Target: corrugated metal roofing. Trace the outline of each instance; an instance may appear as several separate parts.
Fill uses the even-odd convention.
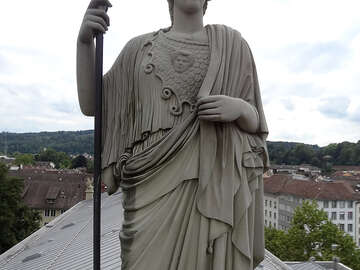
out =
[[[295,270],[325,270],[327,269],[315,263],[311,262],[303,262],[305,263],[300,263],[292,265],[291,267]]]
[[[49,270],[83,270],[92,269],[92,227],[93,201],[89,200],[81,202],[48,224],[17,245],[0,256],[0,269],[9,270],[30,270],[34,269]],[[122,221],[121,192],[111,196],[103,195],[102,200],[102,223],[101,269],[106,270],[121,269],[120,250],[120,244],[118,236],[121,226]],[[266,258],[256,270],[289,270],[292,269],[270,253],[266,251]]]

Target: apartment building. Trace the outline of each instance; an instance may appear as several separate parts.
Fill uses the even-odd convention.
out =
[[[332,182],[323,182],[307,181],[295,179],[290,175],[277,174],[264,179],[264,190],[265,194],[264,201],[264,209],[265,225],[270,227],[275,227],[282,230],[289,230],[296,207],[300,206],[306,200],[315,200],[318,204],[319,209],[323,209],[327,213],[329,220],[338,226],[342,230],[350,235],[360,247],[360,195],[349,182],[344,181]]]

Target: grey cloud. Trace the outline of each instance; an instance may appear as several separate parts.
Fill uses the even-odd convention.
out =
[[[293,111],[295,108],[295,107],[292,101],[290,100],[292,99],[287,98],[289,99],[282,99],[281,101],[285,108],[289,111]]]
[[[350,114],[350,120],[354,121],[355,122],[360,123],[360,105],[358,106],[357,106],[355,110]]]
[[[314,84],[310,83],[297,83],[291,84],[278,82],[280,83],[274,83],[263,88],[262,91],[263,103],[267,104],[269,102],[274,98],[282,98],[285,100],[293,96],[306,98],[319,96],[324,90],[315,86]]]
[[[63,101],[61,102],[52,103],[51,105],[52,109],[59,112],[68,114],[69,113],[73,113],[75,110],[75,105],[65,101]]]
[[[12,68],[11,64],[9,63],[4,55],[0,53],[0,72],[4,74],[5,72],[5,74],[9,74],[11,72]]]
[[[348,116],[348,112],[347,111],[350,104],[350,99],[346,97],[342,97],[338,96],[339,97],[332,97],[322,100],[322,101],[318,108],[319,111],[326,116],[332,118],[344,118]]]
[[[30,84],[26,85],[14,84],[10,84],[0,83],[0,89],[4,90],[11,94],[12,96],[17,97],[21,97],[19,96],[26,97],[26,102],[38,101],[43,99],[43,95],[42,94],[41,89],[46,89],[47,87],[46,85],[40,84]],[[26,96],[21,94],[26,93]]]
[[[39,56],[44,56],[45,53],[38,49],[26,47],[18,46],[14,45],[16,46],[0,46],[0,51],[6,54],[7,53],[16,53],[17,55],[21,54],[22,55],[29,55],[38,57]]]
[[[295,72],[310,71],[316,73],[326,73],[340,68],[346,58],[347,59],[351,54],[350,49],[343,44],[339,42],[334,41],[332,42],[312,44],[297,44],[284,49],[282,52],[283,56],[287,58],[288,66],[290,70]]]
[[[294,84],[290,86],[289,87],[289,92],[288,90],[289,95],[301,97],[313,97],[318,95],[322,93],[323,90],[319,88],[315,87],[315,85],[310,83],[301,83],[297,84]]]

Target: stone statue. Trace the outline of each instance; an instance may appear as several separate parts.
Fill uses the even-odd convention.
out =
[[[254,269],[262,260],[264,255],[263,188],[262,173],[269,164],[265,139],[268,132],[263,110],[254,60],[248,45],[239,32],[224,25],[203,25],[203,19],[209,0],[168,0],[172,24],[169,28],[163,29],[134,38],[127,43],[112,67],[103,77],[103,127],[102,178],[111,194],[120,187],[123,192],[124,223],[120,234],[122,270],[217,270]],[[81,109],[85,115],[94,115],[94,33],[107,31],[110,17],[99,6],[112,7],[108,0],[92,0],[86,12],[78,38],[77,69],[78,91]]]

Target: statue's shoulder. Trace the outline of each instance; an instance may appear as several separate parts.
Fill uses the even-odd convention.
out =
[[[218,33],[228,33],[233,35],[237,37],[238,38],[242,38],[242,37],[241,33],[237,30],[229,26],[221,24],[209,24],[211,25],[207,25],[207,27]]]
[[[144,34],[134,37],[127,42],[124,48],[124,51],[132,51],[140,49],[145,44],[155,36],[157,32],[152,32]]]
[[[220,38],[226,39],[230,42],[232,42],[243,49],[247,50],[251,50],[247,42],[240,32],[240,31],[229,26],[220,24],[210,24],[212,25],[207,25],[208,28]]]

